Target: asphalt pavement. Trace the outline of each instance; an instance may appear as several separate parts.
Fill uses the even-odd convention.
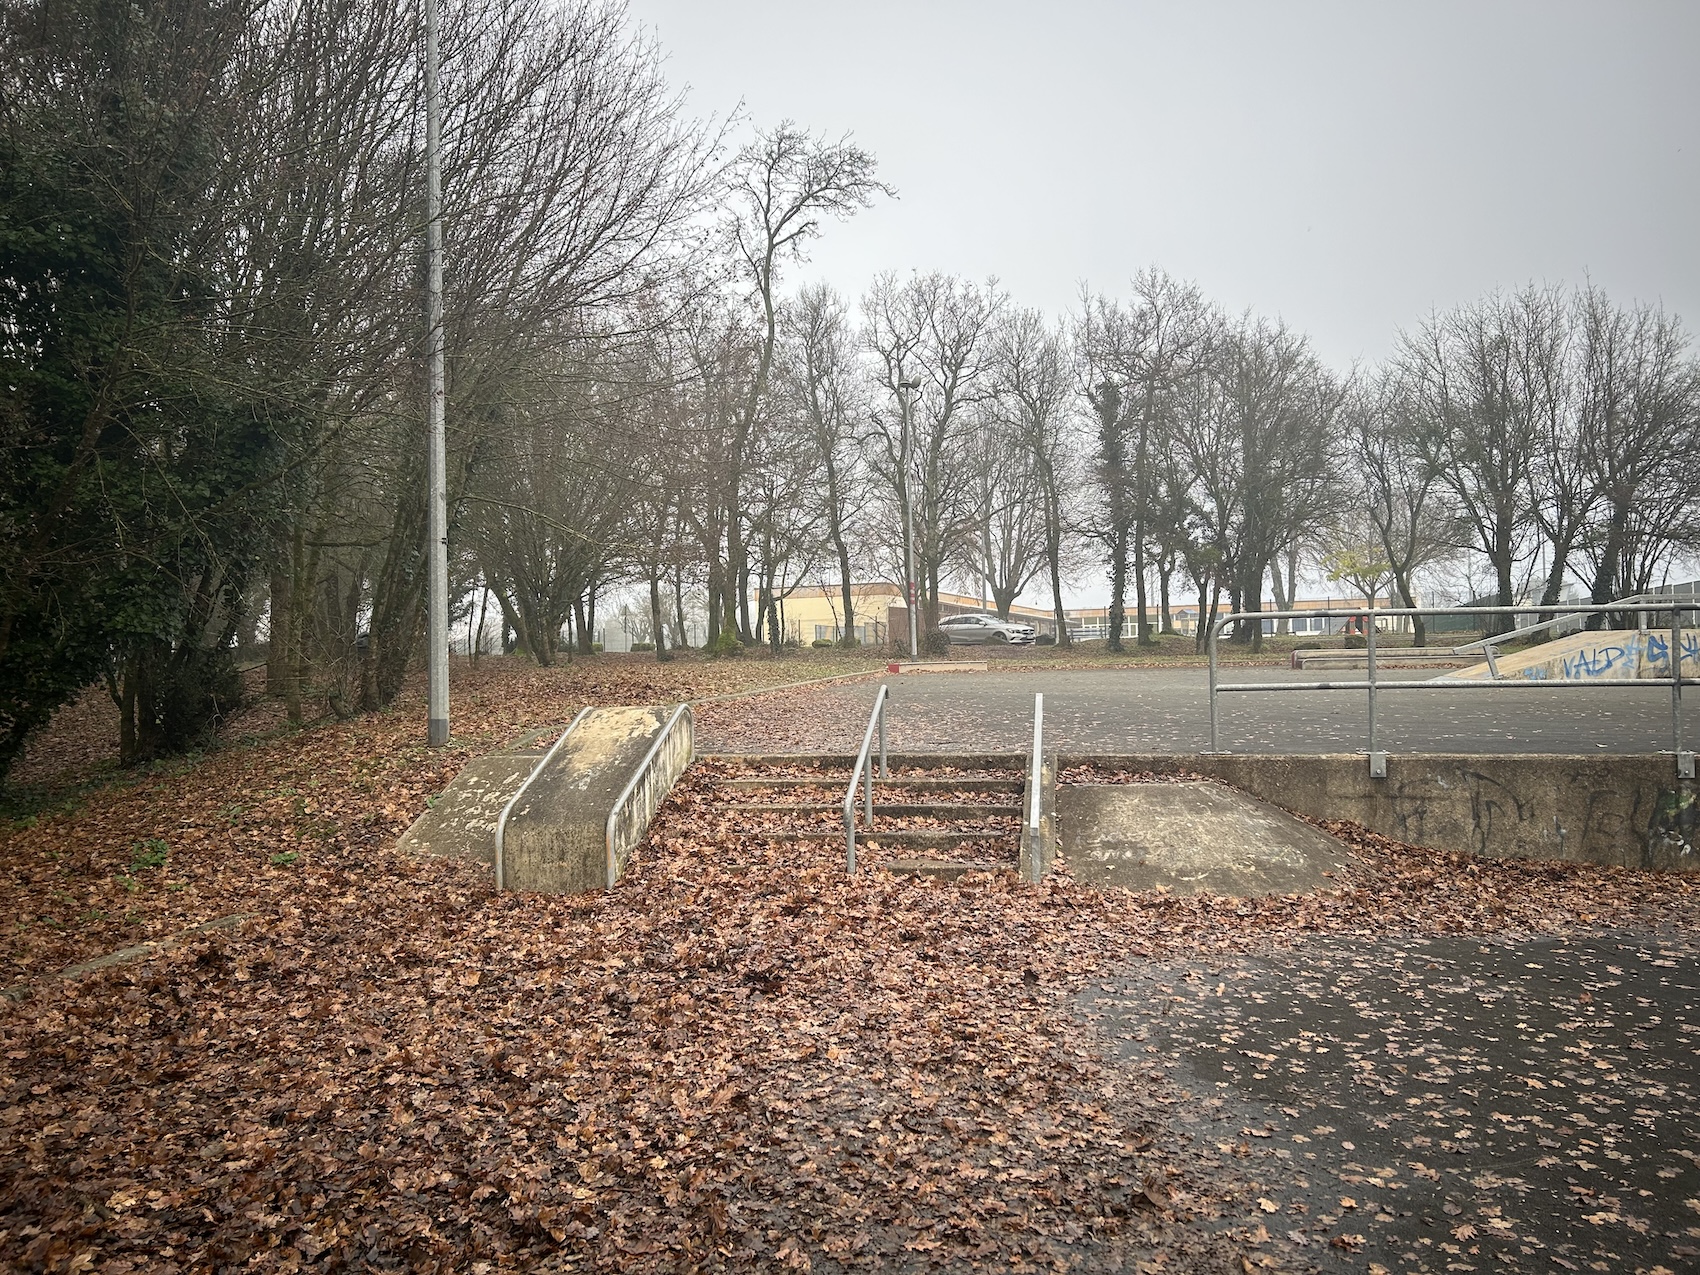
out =
[[[1240,1179],[1239,1205],[1222,1222],[1254,1233],[1279,1270],[1305,1266],[1413,1272],[1475,1270],[1674,1272],[1700,1270],[1700,1132],[1693,1062],[1700,1039],[1700,951],[1689,934],[1604,934],[1518,941],[1441,937],[1325,939],[1261,956],[1149,965],[1090,986],[1078,1003],[1124,1065],[1150,1078],[1210,1174]]]
[[[1205,669],[1124,669],[905,675],[890,677],[893,747],[943,751],[978,748],[1021,751],[1030,745],[1035,693],[1044,693],[1047,746],[1066,752],[1199,752],[1209,747],[1209,701]],[[1382,691],[1378,698],[1378,746],[1393,752],[1643,753],[1672,748],[1669,687],[1625,685],[1607,689],[1531,690],[1502,688]],[[1219,694],[1219,748],[1230,752],[1317,753],[1351,752],[1367,747],[1367,695],[1361,691],[1288,691]],[[1223,671],[1223,682],[1278,684],[1362,675],[1236,668]],[[1428,670],[1386,673],[1389,679],[1417,680],[1429,676]],[[1700,721],[1687,730],[1687,748],[1700,738]],[[871,705],[875,683],[868,683],[857,695]],[[1689,713],[1700,718],[1700,702]]]

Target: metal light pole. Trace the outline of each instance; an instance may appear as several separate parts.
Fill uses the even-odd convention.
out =
[[[427,585],[428,741],[432,747],[445,745],[449,738],[448,670],[448,596],[446,539],[445,452],[445,345],[443,303],[443,253],[441,193],[441,106],[438,34],[438,0],[424,0],[426,51],[425,84],[426,112],[428,392],[427,403]]]
[[[921,386],[920,380],[902,380],[898,385],[902,416],[901,455],[901,490],[904,518],[904,568],[906,587],[906,606],[909,628],[909,655],[911,659],[919,659],[917,605],[917,592],[913,560],[913,513],[910,486],[911,477],[909,463],[911,428],[911,394]]]

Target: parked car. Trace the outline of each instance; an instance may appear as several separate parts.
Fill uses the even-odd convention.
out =
[[[999,643],[1034,643],[1036,633],[1032,626],[1011,621],[1002,621],[994,616],[983,614],[956,615],[940,621],[939,627],[952,645]]]

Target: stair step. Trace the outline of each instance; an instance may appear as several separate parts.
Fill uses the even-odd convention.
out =
[[[1016,866],[1013,862],[963,861],[925,859],[899,859],[876,865],[887,871],[897,874],[925,875],[945,880],[954,880],[973,872],[997,872],[1014,870]]]
[[[871,842],[881,848],[948,849],[967,844],[1007,841],[1015,842],[1017,829],[975,832],[902,829],[876,830],[857,829],[858,847]],[[817,832],[792,829],[751,829],[750,835],[779,840],[811,841],[843,838],[842,828],[824,827]]]
[[[891,803],[880,800],[876,794],[875,816],[904,817],[927,816],[945,819],[970,819],[1002,816],[1019,818],[1023,812],[1023,805],[999,803]],[[842,797],[838,801],[811,803],[736,803],[728,809],[756,813],[807,813],[842,812]]]
[[[876,792],[887,789],[901,789],[973,792],[1022,792],[1026,781],[1021,777],[964,776],[960,778],[931,776],[906,777],[896,774],[888,779],[876,779]],[[849,773],[818,778],[782,776],[717,778],[715,782],[718,787],[738,789],[836,787],[841,791],[849,783]]]

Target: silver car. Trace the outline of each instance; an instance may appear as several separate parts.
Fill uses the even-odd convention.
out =
[[[961,645],[995,643],[1000,644],[1034,643],[1036,634],[1032,626],[1011,621],[1004,621],[987,614],[970,614],[949,617],[940,621],[939,627],[952,645]]]

